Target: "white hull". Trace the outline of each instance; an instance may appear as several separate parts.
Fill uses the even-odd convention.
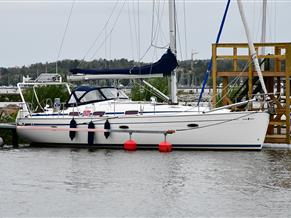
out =
[[[73,117],[51,117],[47,118],[41,117],[35,117],[21,118],[17,119],[17,131],[20,136],[35,144],[40,144],[64,146],[70,146],[77,145],[81,146],[108,147],[119,147],[123,145],[125,141],[129,139],[129,132],[114,132],[114,130],[122,131],[125,126],[129,128],[125,131],[133,130],[132,138],[137,142],[137,147],[150,148],[157,148],[158,144],[164,140],[164,135],[159,131],[175,130],[175,133],[167,135],[167,141],[171,143],[174,148],[207,149],[261,149],[264,141],[269,119],[269,114],[262,112],[229,112],[227,113],[208,113],[204,114],[186,113],[178,113],[175,115],[134,115],[115,117],[82,117],[74,118],[78,124],[75,138],[72,141],[69,136],[70,127],[69,124]],[[92,120],[95,124],[94,135],[94,145],[88,145],[88,123]],[[111,125],[111,131],[108,139],[104,135],[104,124],[107,118]],[[148,133],[145,131],[156,131],[159,133]],[[190,124],[199,125],[196,127],[189,127]],[[133,131],[144,131],[139,134]]]

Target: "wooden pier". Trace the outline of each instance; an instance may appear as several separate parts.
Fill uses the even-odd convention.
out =
[[[256,43],[255,48],[261,63],[262,72],[266,85],[270,97],[273,101],[273,103],[276,113],[270,116],[270,120],[265,142],[272,143],[285,143],[290,144],[290,87],[291,65],[291,43]],[[233,103],[237,99],[241,100],[241,98],[252,99],[260,90],[257,74],[254,69],[247,43],[232,43],[230,44],[212,44],[212,72],[213,94],[212,102],[213,107],[217,107],[221,100],[221,105],[227,105]],[[219,61],[228,61],[232,69],[227,70],[219,68]],[[234,86],[230,84],[230,78],[238,78],[240,81],[240,85]],[[222,93],[218,94],[217,87],[219,82],[222,82]],[[237,96],[233,96],[235,91],[234,89],[238,89]],[[250,104],[249,110],[256,110]],[[265,48],[265,54],[262,53],[262,48]]]
[[[15,124],[5,123],[0,123],[0,129],[10,130],[12,134],[12,142],[13,148],[19,148],[18,139],[18,137],[16,129],[16,125]]]

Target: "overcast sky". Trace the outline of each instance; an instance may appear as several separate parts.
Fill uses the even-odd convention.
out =
[[[169,42],[168,35],[168,21],[167,12],[168,6],[164,0],[156,1],[155,6],[151,0],[141,1],[119,0],[116,4],[116,1],[88,1],[84,0],[64,1],[41,0],[37,1],[0,1],[0,29],[1,33],[0,48],[0,66],[4,67],[28,65],[39,62],[50,62],[65,59],[83,59],[90,60],[98,58],[114,59],[115,58],[140,59],[145,62],[156,61],[165,49],[154,48],[151,44],[162,47],[167,47]],[[211,45],[215,40],[227,0],[199,1],[181,0],[177,1],[178,25],[179,34],[178,41],[178,60],[190,59],[191,51],[196,51],[195,58],[200,59],[210,58]],[[274,42],[291,42],[291,0],[281,1],[268,1],[268,13],[267,40]],[[246,42],[243,26],[239,15],[236,1],[234,0],[231,4],[223,32],[221,42]],[[258,42],[261,36],[261,1],[244,1],[245,11],[254,40]],[[61,49],[60,48],[72,5],[73,8]]]

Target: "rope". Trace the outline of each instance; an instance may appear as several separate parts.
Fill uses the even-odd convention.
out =
[[[259,113],[256,111],[254,112],[250,112],[250,114],[247,114],[240,116],[239,117],[227,120],[216,123],[203,126],[199,127],[200,126],[193,128],[181,129],[177,129],[174,131],[179,132],[193,130],[204,128],[206,128],[219,125],[226,123],[235,121],[240,119],[246,117],[250,116],[256,113]]]

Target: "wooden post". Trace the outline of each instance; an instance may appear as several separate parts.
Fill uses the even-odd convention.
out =
[[[248,65],[248,99],[252,99],[253,86],[252,82],[253,84],[253,75],[252,62],[252,58],[250,54],[250,49],[249,52],[249,56],[248,60],[249,64]]]
[[[237,72],[235,71],[239,70],[237,69],[238,67],[238,62],[237,51],[237,47],[233,47],[233,71]]]
[[[277,58],[275,58],[274,65],[274,70],[276,74],[280,72],[281,70],[281,61]],[[278,92],[280,96],[281,90],[281,77],[279,76],[277,76],[277,94]],[[276,46],[275,49],[275,55],[281,55],[281,50],[280,48]],[[277,127],[277,134],[281,134],[281,127],[279,124]]]
[[[212,102],[214,109],[216,106],[217,89],[217,70],[216,53],[216,44],[213,44],[212,47],[212,75],[213,87]]]
[[[288,44],[286,47],[286,57],[285,62],[286,66],[285,70],[286,74],[286,114],[285,112],[286,120],[286,143],[289,144],[290,144],[290,82],[291,64],[291,44]]]
[[[18,137],[16,129],[12,129],[12,142],[13,148],[19,148],[18,139]]]
[[[228,90],[228,86],[227,88],[228,84],[228,79],[227,77],[223,77],[223,81],[222,92],[222,97],[223,105],[227,105],[228,103],[227,96]]]

